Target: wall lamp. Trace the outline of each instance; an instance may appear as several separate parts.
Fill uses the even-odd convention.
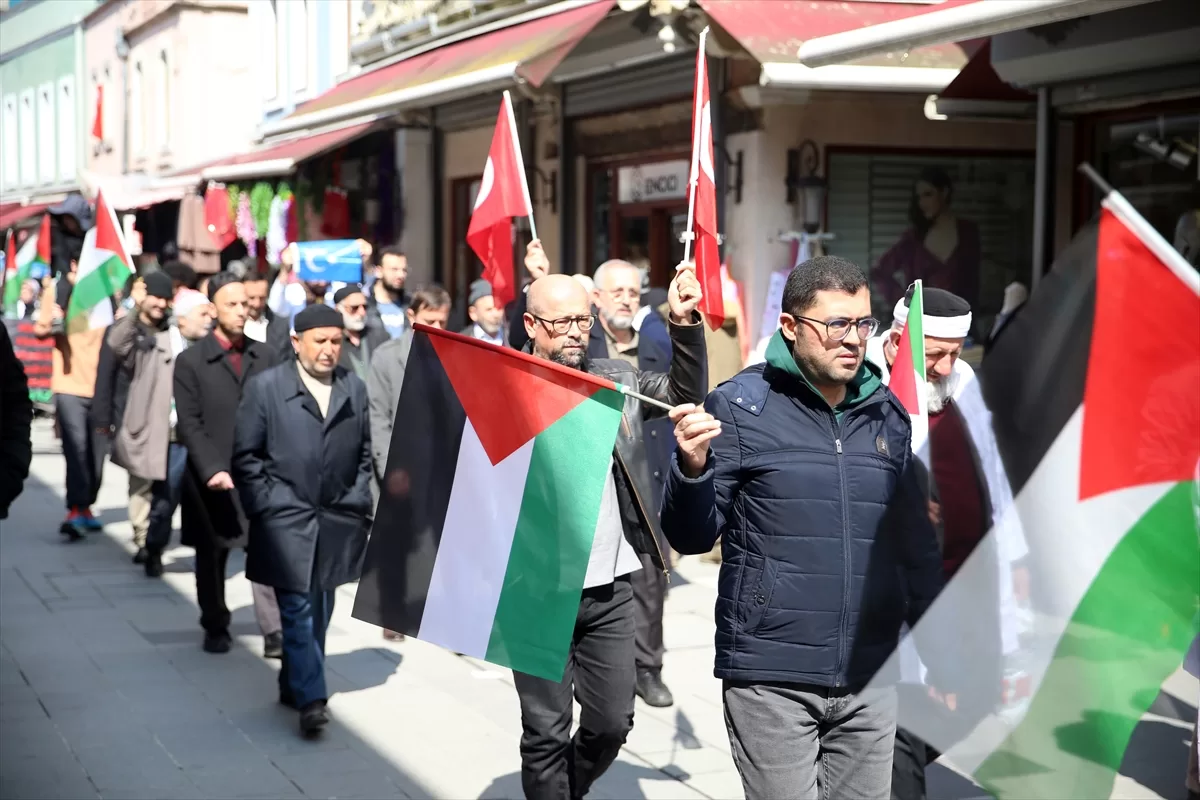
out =
[[[813,140],[805,139],[798,148],[787,149],[787,170],[785,179],[787,204],[795,204],[798,198],[803,194],[803,226],[807,233],[817,233],[821,228],[821,219],[827,185],[826,179],[817,174],[819,159],[819,148]]]

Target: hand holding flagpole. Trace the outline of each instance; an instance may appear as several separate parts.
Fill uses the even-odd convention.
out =
[[[523,156],[520,144],[510,92],[505,89],[503,96],[509,119],[514,152],[520,178],[522,193],[527,212],[532,239],[538,239],[529,189],[527,181],[527,176],[523,161]]]

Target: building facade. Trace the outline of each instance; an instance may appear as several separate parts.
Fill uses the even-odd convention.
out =
[[[26,0],[0,12],[0,138],[0,205],[38,208],[55,201],[78,186],[78,170],[83,164],[85,133],[85,101],[81,94],[83,49],[82,21],[96,6],[99,0]]]

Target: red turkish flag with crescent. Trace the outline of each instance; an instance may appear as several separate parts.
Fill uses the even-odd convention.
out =
[[[103,142],[104,138],[103,123],[103,85],[99,85],[95,88],[97,89],[95,114],[91,133],[93,137]]]
[[[515,299],[513,264],[513,244],[512,217],[528,216],[529,212],[523,197],[522,178],[515,149],[516,145],[513,134],[514,127],[509,106],[502,100],[491,146],[467,233],[467,242],[484,264],[482,276],[492,287],[494,303],[504,307]]]
[[[693,118],[693,141],[691,171],[691,181],[695,184],[694,207],[694,257],[697,277],[703,293],[700,309],[713,331],[721,326],[725,316],[722,286],[717,223],[717,197],[715,179],[710,97],[705,52],[703,46],[697,50],[696,79]]]

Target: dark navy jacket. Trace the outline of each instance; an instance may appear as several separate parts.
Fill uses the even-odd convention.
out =
[[[706,553],[723,534],[723,561],[718,584],[715,676],[722,679],[750,682],[790,682],[856,689],[866,684],[896,648],[901,623],[918,619],[941,588],[940,560],[924,497],[916,481],[910,449],[911,422],[897,398],[881,386],[837,415],[804,379],[765,363],[745,370],[709,394],[705,408],[722,422],[722,433],[713,443],[705,472],[695,480],[685,478],[672,458],[661,522],[670,544],[682,554]]]

